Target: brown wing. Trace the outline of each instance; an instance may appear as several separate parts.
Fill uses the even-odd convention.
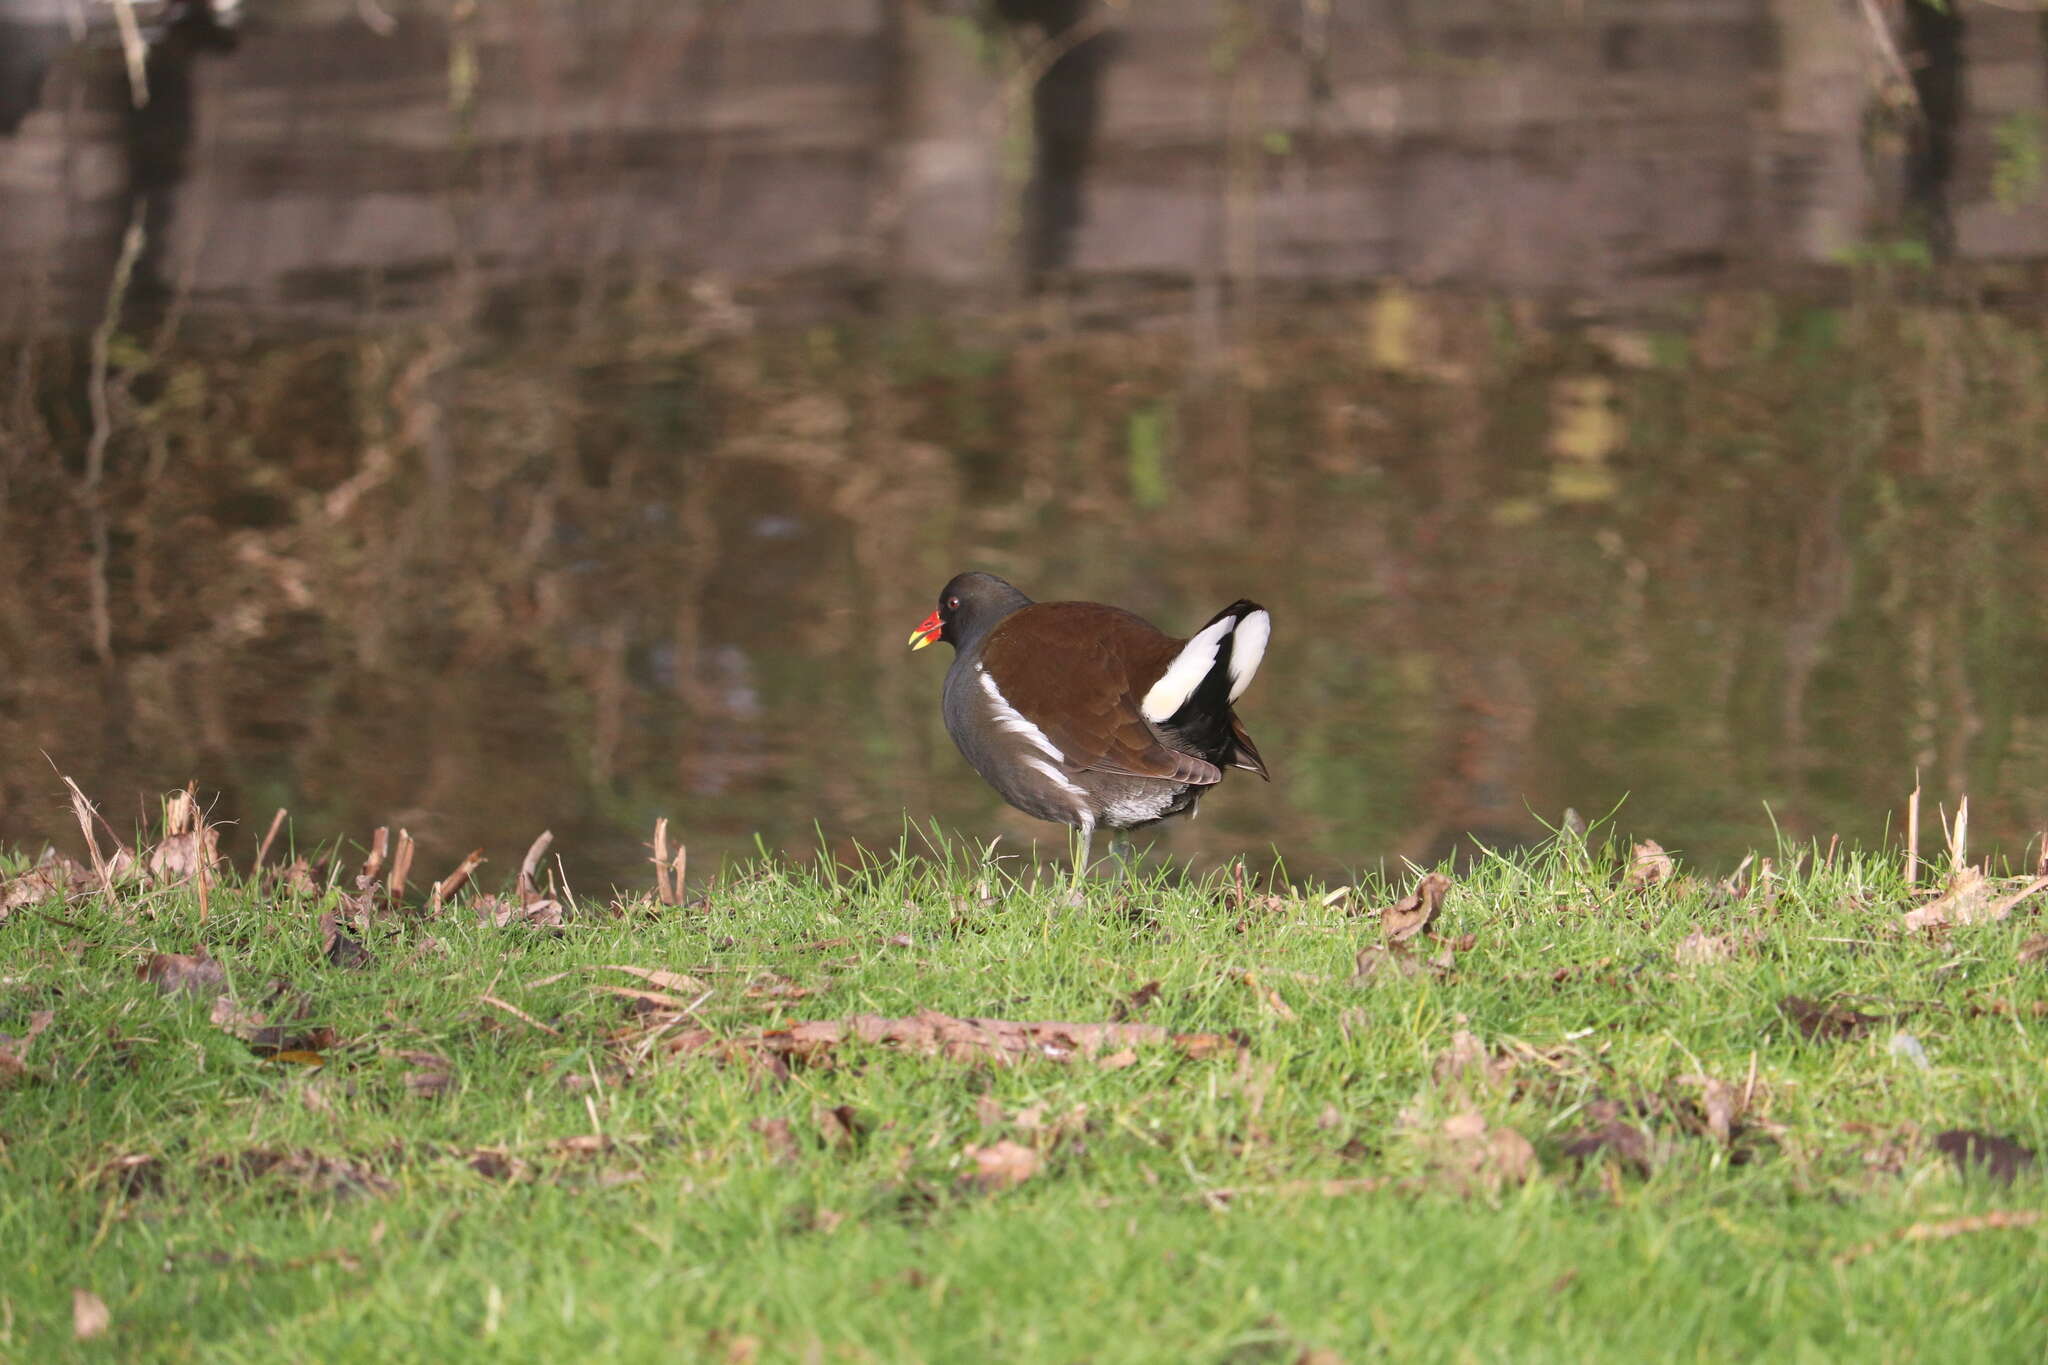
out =
[[[1212,762],[1166,747],[1140,711],[1140,697],[1163,672],[1185,642],[1171,638],[1130,612],[1096,603],[1038,603],[1013,612],[989,635],[982,661],[1008,702],[1046,734],[1072,768],[1205,785],[1221,781],[1221,770]]]

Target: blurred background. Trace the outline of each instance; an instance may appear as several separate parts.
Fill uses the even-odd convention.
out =
[[[1231,780],[1158,847],[1203,868],[1242,851],[1316,877],[1540,837],[1571,806],[1718,869],[1785,841],[1893,839],[1917,772],[1932,811],[1970,795],[1972,849],[2032,863],[2048,787],[2048,14],[2014,0],[1299,0],[0,0],[0,841],[75,843],[53,762],[127,827],[195,778],[242,862],[279,805],[305,844],[406,826],[432,876],[478,845],[507,877],[531,835],[551,826],[572,882],[642,884],[653,818],[670,816],[697,873],[760,846],[805,855],[895,844],[909,819],[1063,852],[1061,833],[1005,809],[952,752],[937,710],[945,654],[903,647],[951,572],[990,568],[1039,597],[1111,600],[1183,634],[1240,594],[1272,607],[1277,634],[1243,712],[1276,781]]]

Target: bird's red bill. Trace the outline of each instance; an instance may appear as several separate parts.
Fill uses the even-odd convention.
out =
[[[939,611],[933,611],[910,635],[908,643],[910,648],[914,650],[920,649],[937,642],[941,637],[944,627]]]

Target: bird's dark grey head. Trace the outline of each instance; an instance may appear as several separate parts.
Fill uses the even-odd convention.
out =
[[[940,592],[937,608],[912,635],[910,643],[914,649],[943,640],[961,650],[975,643],[1005,617],[1032,601],[1002,577],[972,570],[953,577]]]

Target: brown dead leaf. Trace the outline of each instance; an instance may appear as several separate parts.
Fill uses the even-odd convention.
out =
[[[965,1159],[973,1164],[973,1170],[962,1176],[963,1183],[986,1192],[1010,1188],[1022,1183],[1038,1172],[1041,1158],[1033,1148],[1008,1139],[1004,1139],[985,1147],[969,1146],[964,1153]]]
[[[1737,939],[1730,935],[1712,935],[1696,930],[1681,941],[1674,950],[1674,960],[1678,966],[1697,966],[1723,963],[1732,960],[1736,953]]]
[[[311,1001],[278,983],[273,983],[272,1000],[291,1016],[291,1024],[271,1024],[267,1013],[247,1007],[224,993],[214,1000],[210,1018],[215,1025],[245,1042],[258,1055],[269,1056],[287,1052],[322,1053],[336,1046],[340,1040],[333,1029],[325,1026],[295,1027],[312,1012]]]
[[[634,1001],[640,1005],[656,1010],[688,1013],[699,1002],[664,992],[596,983],[590,988],[597,992],[616,996]]]
[[[1990,890],[1984,873],[1975,867],[1965,866],[1955,873],[1942,893],[1926,904],[1904,914],[1901,923],[1906,930],[1915,931],[1943,925],[1973,923],[1989,902]]]
[[[565,911],[558,901],[545,897],[523,904],[491,893],[480,896],[470,903],[479,922],[501,928],[516,925],[534,928],[559,928],[564,926],[566,919]]]
[[[206,1163],[215,1173],[240,1176],[245,1179],[287,1183],[309,1193],[327,1194],[342,1198],[389,1194],[397,1189],[395,1182],[359,1163],[303,1150],[282,1153],[263,1149],[250,1149],[236,1156],[223,1156]]]
[[[1111,1020],[1118,1022],[1123,1022],[1133,1017],[1159,998],[1162,992],[1162,983],[1157,979],[1148,981],[1114,1004],[1111,1009]]]
[[[476,1148],[469,1155],[467,1164],[480,1175],[492,1180],[511,1182],[525,1181],[533,1177],[533,1169],[528,1163],[501,1148]]]
[[[1432,1064],[1432,1079],[1439,1086],[1477,1085],[1492,1089],[1504,1085],[1514,1069],[1513,1061],[1505,1055],[1491,1056],[1479,1038],[1463,1028],[1454,1031],[1450,1045],[1436,1056]]]
[[[439,1054],[425,1051],[409,1050],[392,1054],[411,1065],[401,1079],[409,1094],[419,1098],[435,1098],[447,1092],[453,1084],[452,1068],[448,1060]]]
[[[1981,1173],[1998,1184],[2009,1184],[2035,1164],[2035,1152],[2012,1139],[1970,1129],[1948,1129],[1935,1135],[1934,1146],[1949,1158],[1963,1174]]]
[[[1006,1112],[1001,1103],[988,1093],[976,1096],[975,1109],[977,1123],[985,1129],[999,1126],[1006,1121]]]
[[[1675,873],[1675,862],[1655,840],[1645,840],[1633,845],[1627,876],[1628,884],[1635,889],[1644,889],[1667,882]]]
[[[765,1117],[754,1121],[751,1125],[755,1131],[761,1135],[773,1159],[782,1163],[793,1163],[799,1159],[801,1152],[788,1119],[781,1117]]]
[[[1108,1070],[1124,1069],[1135,1064],[1138,1059],[1136,1051],[1130,1048],[1124,1048],[1114,1053],[1099,1058],[1097,1064],[1102,1068]]]
[[[139,977],[155,986],[162,995],[187,994],[209,999],[223,995],[227,985],[224,969],[202,949],[197,955],[154,953],[136,973]]]
[[[1744,1110],[1744,1093],[1734,1085],[1708,1075],[1697,1074],[1678,1077],[1679,1084],[1699,1087],[1702,1091],[1700,1105],[1708,1132],[1720,1146],[1730,1145],[1734,1124]]]
[[[707,989],[706,984],[698,978],[688,974],[661,969],[619,964],[606,964],[593,970],[622,972],[636,977],[659,989],[676,992],[701,993]]]
[[[1810,1041],[1838,1041],[1863,1035],[1873,1026],[1884,1021],[1881,1016],[1866,1014],[1840,1006],[1828,1005],[1798,996],[1786,996],[1779,1003],[1779,1008],[1802,1036]]]
[[[1353,973],[1348,982],[1352,987],[1364,987],[1382,980],[1396,980],[1425,975],[1440,977],[1449,974],[1455,967],[1455,957],[1448,948],[1433,958],[1424,959],[1404,944],[1370,944],[1356,954]]]
[[[610,1150],[612,1144],[610,1138],[600,1134],[579,1134],[557,1139],[549,1144],[549,1149],[561,1155],[583,1157],[601,1154]]]
[[[151,851],[146,866],[150,879],[161,886],[187,882],[203,867],[210,873],[218,864],[218,830],[209,825],[196,829],[174,834],[166,838]]]
[[[1438,916],[1445,898],[1452,885],[1449,877],[1432,872],[1419,880],[1414,891],[1394,904],[1379,909],[1382,937],[1389,943],[1406,943],[1426,931]]]
[[[72,1301],[74,1338],[78,1340],[91,1340],[102,1336],[108,1330],[111,1321],[109,1311],[99,1296],[85,1289],[73,1288]]]
[[[66,895],[72,888],[90,885],[92,872],[68,859],[50,853],[34,867],[16,877],[0,883],[0,922],[4,922],[15,909],[39,905],[48,900]]]
[[[1588,1103],[1583,1112],[1588,1122],[1563,1134],[1560,1149],[1563,1154],[1583,1162],[1604,1153],[1617,1162],[1631,1166],[1641,1173],[1647,1173],[1651,1164],[1651,1146],[1645,1132],[1622,1119],[1622,1107],[1616,1100],[1601,1099]]]
[[[322,939],[322,955],[330,964],[347,969],[362,969],[372,964],[372,955],[353,931],[343,925],[340,910],[331,910],[319,917],[317,927]]]
[[[1160,1026],[1130,1023],[1025,1022],[982,1018],[957,1018],[929,1010],[909,1018],[859,1014],[848,1020],[806,1021],[723,1039],[705,1027],[679,1031],[664,1043],[669,1053],[709,1052],[732,1060],[758,1059],[779,1064],[782,1058],[807,1059],[822,1057],[846,1042],[897,1047],[916,1054],[941,1056],[953,1061],[1009,1063],[1032,1057],[1059,1062],[1095,1058],[1107,1048],[1169,1044],[1188,1057],[1200,1059],[1235,1050],[1238,1041],[1228,1035],[1171,1033]]]
[[[1468,1110],[1444,1120],[1430,1147],[1432,1165],[1461,1188],[1481,1187],[1491,1193],[1509,1185],[1525,1183],[1539,1168],[1534,1148],[1520,1132],[1510,1127],[1490,1125],[1480,1113]]]
[[[863,1135],[867,1127],[850,1104],[835,1106],[814,1106],[812,1114],[813,1120],[826,1147],[834,1149],[851,1146]]]
[[[2030,938],[2017,950],[2016,959],[2019,964],[2028,965],[2048,961],[2048,934],[2039,934]]]

